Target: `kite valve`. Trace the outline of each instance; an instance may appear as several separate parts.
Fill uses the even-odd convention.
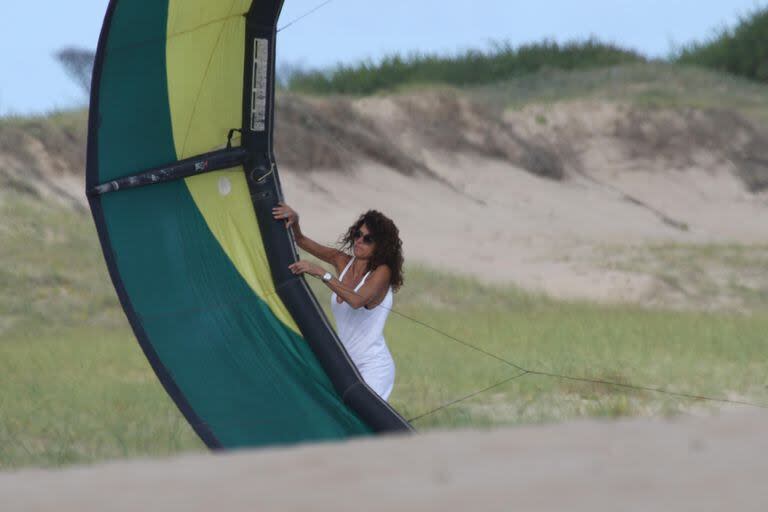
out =
[[[258,167],[254,168],[251,172],[251,180],[256,183],[263,184],[268,177],[274,173],[275,169],[275,164],[271,162],[269,169],[265,169],[264,167]],[[262,174],[259,177],[259,173],[264,173]]]

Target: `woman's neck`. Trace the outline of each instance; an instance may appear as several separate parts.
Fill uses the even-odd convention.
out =
[[[364,259],[355,257],[352,267],[353,275],[359,276],[366,272],[368,268],[370,260],[368,258]]]

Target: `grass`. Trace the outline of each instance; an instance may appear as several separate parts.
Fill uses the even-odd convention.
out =
[[[127,327],[109,330],[84,325],[62,327],[56,332],[29,332],[0,340],[0,387],[2,391],[0,430],[0,468],[7,469],[28,466],[56,466],[144,455],[157,456],[204,448],[170,400],[162,391]]]
[[[0,148],[5,152],[12,152],[15,148],[16,141],[13,137],[22,134],[32,137],[42,142],[46,148],[57,154],[68,157],[70,153],[79,153],[83,151],[82,141],[85,141],[87,133],[88,113],[86,108],[72,108],[74,109],[53,110],[43,114],[27,116],[10,114],[0,117]]]
[[[764,271],[768,266],[768,245],[658,243],[642,247],[627,247],[607,246],[600,249],[599,257],[605,266],[612,269],[652,276],[665,285],[667,289],[657,292],[656,303],[670,305],[677,303],[685,307],[696,307],[700,309],[728,309],[746,311],[768,311],[768,277]]]
[[[10,166],[10,168],[0,168],[0,188],[34,193],[47,184],[51,184],[53,177],[62,172],[74,172],[85,167],[86,152],[87,112],[82,110],[55,111],[48,114],[27,117],[11,116],[0,117],[0,157],[3,167]],[[20,169],[15,169],[21,161],[29,166],[23,174]]]
[[[548,69],[492,84],[469,87],[467,91],[475,97],[492,103],[500,108],[521,109],[530,104],[548,104],[578,100],[625,102],[641,107],[678,109],[685,108],[712,109],[734,111],[763,124],[768,123],[768,91],[764,85],[742,78],[695,66],[672,64],[661,62],[653,62],[569,71]]]
[[[443,275],[423,269],[413,269],[408,287],[397,301],[395,309],[530,370],[640,385],[723,398],[746,397],[768,404],[765,356],[768,344],[763,333],[768,326],[768,316],[764,313],[746,315],[719,313],[655,311],[626,306],[600,306],[583,302],[561,302],[525,294],[513,288],[487,288],[469,280]],[[586,416],[606,417],[671,414],[697,407],[713,408],[715,404],[691,401],[660,394],[551,378],[538,375],[529,375],[415,422],[419,428],[469,427],[557,421]],[[408,417],[414,417],[515,375],[516,370],[507,365],[400,316],[391,315],[387,335],[400,372],[392,403]],[[429,297],[438,298],[432,306]]]
[[[143,357],[121,312],[109,280],[90,218],[63,208],[46,206],[43,202],[5,193],[0,195],[0,239],[0,262],[0,469],[28,466],[54,466],[149,454],[168,454],[202,447],[170,400],[162,391]]]
[[[122,323],[115,313],[116,301],[98,246],[95,229],[89,219],[81,214],[62,208],[48,206],[42,201],[31,200],[21,195],[0,194],[0,236],[2,240],[0,247],[0,312],[0,340],[29,332],[56,332],[63,327],[88,322],[98,327],[110,328]]]
[[[57,466],[147,455],[154,456],[205,450],[157,382],[128,327],[111,288],[89,217],[0,193],[2,279],[0,307],[0,470],[34,466]],[[655,311],[626,306],[602,306],[581,302],[561,302],[523,292],[513,287],[486,287],[473,280],[410,265],[405,289],[396,296],[396,310],[493,354],[533,370],[667,388],[671,390],[768,403],[768,314],[763,310],[751,314]],[[716,409],[718,405],[623,388],[528,375],[414,421],[418,429],[492,426],[560,421],[572,418],[668,415],[697,408]],[[508,365],[397,314],[391,314],[386,334],[399,368],[392,402],[407,418],[418,417],[445,404],[507,379],[517,373]],[[327,306],[328,292],[320,287],[317,292]]]

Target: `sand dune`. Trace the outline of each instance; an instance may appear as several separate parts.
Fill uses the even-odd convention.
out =
[[[433,153],[426,156],[432,170],[443,179],[405,175],[385,167],[369,164],[358,167],[353,174],[333,172],[297,172],[287,168],[282,174],[287,201],[301,213],[304,233],[331,244],[359,213],[369,208],[379,209],[394,219],[401,230],[407,260],[420,262],[456,273],[472,275],[485,282],[510,284],[564,298],[584,298],[608,302],[623,301],[671,305],[673,291],[652,274],[640,271],[612,268],[611,251],[651,244],[731,244],[758,245],[768,242],[768,196],[746,192],[743,183],[726,167],[713,172],[694,168],[659,173],[601,168],[589,175],[576,175],[564,181],[556,181],[531,174],[504,161],[475,156]]]
[[[280,511],[303,510],[319,511],[360,510],[368,511],[417,510],[443,512],[472,510],[493,511],[666,511],[717,512],[731,510],[763,512],[768,509],[768,487],[764,484],[768,468],[767,414],[736,410],[719,417],[692,417],[670,421],[658,419],[601,423],[585,421],[559,425],[536,426],[481,432],[449,432],[219,455],[187,456],[165,461],[133,461],[59,471],[26,471],[0,475],[0,503],[3,511],[69,512],[159,510],[166,511]]]
[[[503,111],[455,91],[416,91],[411,93],[356,99],[339,97],[317,98],[283,94],[277,100],[276,150],[287,200],[301,212],[306,233],[331,244],[361,211],[376,207],[391,216],[401,228],[407,260],[477,277],[486,282],[510,284],[564,298],[581,298],[609,302],[624,301],[662,307],[747,308],[737,290],[753,290],[760,297],[768,290],[768,277],[759,277],[768,257],[768,137],[764,129],[736,112],[682,108],[652,108],[614,102],[576,101],[527,106],[521,110]],[[84,125],[72,130],[39,120],[30,134],[15,126],[2,127],[4,144],[0,144],[0,183],[7,183],[12,190],[86,209],[81,179],[84,162]],[[648,247],[662,244],[743,246],[755,256],[738,261],[695,262],[709,278],[703,295],[653,271],[664,261],[627,262]],[[46,133],[39,141],[31,133]]]
[[[301,212],[306,233],[330,244],[361,211],[376,207],[391,216],[401,228],[407,259],[478,277],[485,282],[510,284],[562,298],[580,298],[609,302],[629,302],[662,307],[739,308],[746,306],[733,288],[768,290],[768,282],[753,277],[768,254],[768,182],[764,154],[768,139],[763,129],[736,113],[710,110],[642,108],[622,103],[578,101],[529,106],[519,111],[501,112],[446,91],[348,100],[341,98],[326,100],[285,97],[279,126],[278,148],[287,200]],[[672,282],[680,269],[653,270],[663,262],[627,263],[628,256],[658,245],[695,247],[736,245],[753,252],[756,263],[721,261],[693,262],[709,277],[704,294]],[[300,148],[288,142],[302,140]]]

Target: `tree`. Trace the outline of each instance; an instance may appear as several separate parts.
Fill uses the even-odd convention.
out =
[[[83,90],[86,94],[90,94],[91,80],[95,58],[95,53],[90,50],[72,47],[68,47],[60,50],[55,54],[56,58],[63,67],[67,73]]]

